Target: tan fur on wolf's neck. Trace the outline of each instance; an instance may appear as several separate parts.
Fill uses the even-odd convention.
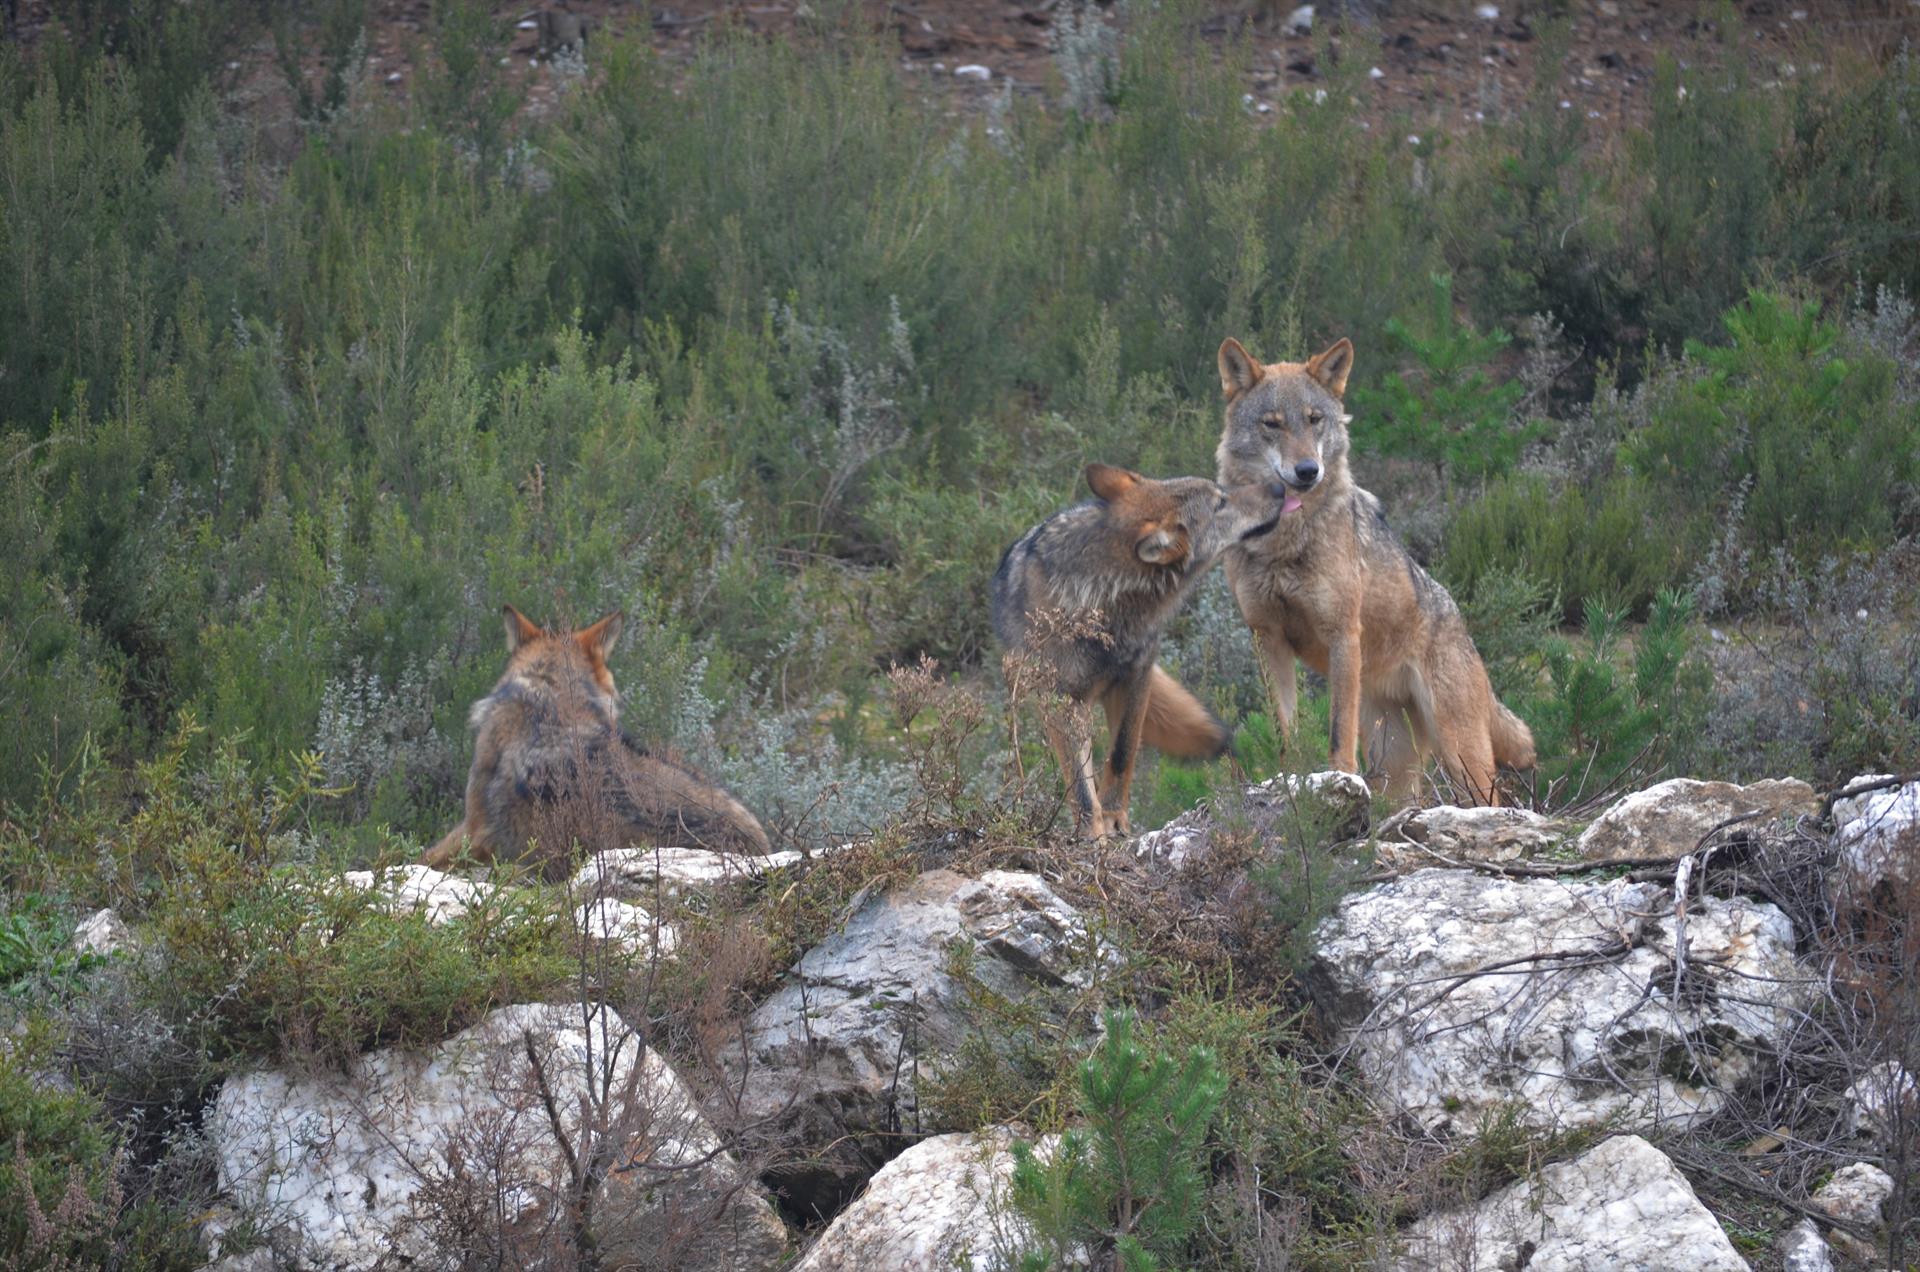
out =
[[[1350,442],[1342,399],[1355,354],[1345,338],[1303,363],[1258,364],[1231,338],[1221,346],[1219,363],[1227,416],[1216,458],[1222,485],[1268,480],[1286,493],[1287,510],[1271,533],[1228,551],[1227,579],[1255,637],[1283,737],[1293,733],[1297,702],[1296,658],[1329,680],[1332,763],[1357,773],[1363,738],[1397,794],[1409,795],[1418,784],[1424,754],[1434,753],[1471,801],[1497,802],[1496,763],[1522,768],[1533,765],[1533,743],[1525,725],[1494,698],[1481,662],[1452,598],[1405,551],[1387,527],[1377,499],[1354,483],[1348,466]]]

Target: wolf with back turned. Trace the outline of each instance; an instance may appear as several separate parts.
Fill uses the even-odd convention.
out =
[[[1093,463],[1085,473],[1096,500],[1062,510],[1030,530],[1005,551],[992,582],[992,622],[1003,647],[1009,684],[1038,678],[1041,687],[1070,700],[1066,721],[1048,717],[1044,724],[1064,777],[1080,835],[1128,834],[1128,797],[1141,742],[1178,757],[1211,758],[1223,753],[1231,742],[1228,729],[1156,663],[1160,633],[1200,577],[1228,546],[1269,530],[1278,505],[1263,485],[1229,493],[1204,478],[1152,480],[1122,469]],[[1104,708],[1111,734],[1102,780],[1095,786],[1089,705],[1097,699]]]
[[[1227,553],[1227,580],[1256,639],[1283,736],[1292,733],[1296,706],[1296,657],[1329,679],[1332,763],[1357,773],[1362,738],[1393,793],[1410,796],[1421,778],[1424,754],[1436,754],[1451,781],[1473,802],[1497,803],[1496,764],[1523,770],[1534,766],[1534,744],[1527,726],[1497,700],[1459,611],[1449,594],[1411,558],[1386,525],[1377,499],[1354,483],[1348,467],[1349,437],[1342,399],[1355,352],[1346,338],[1304,363],[1259,364],[1231,337],[1219,350],[1218,367],[1227,408],[1216,459],[1222,483],[1267,482],[1282,505],[1274,531]]]
[[[580,631],[552,633],[538,627],[509,605],[503,610],[510,662],[493,691],[474,705],[469,718],[476,738],[462,822],[422,857],[423,864],[444,870],[464,851],[478,862],[526,856],[532,844],[542,872],[551,878],[565,872],[575,846],[590,852],[637,845],[692,847],[763,855],[770,849],[765,831],[753,814],[710,778],[633,740],[618,726],[619,698],[606,659],[618,639],[622,618],[615,613]]]

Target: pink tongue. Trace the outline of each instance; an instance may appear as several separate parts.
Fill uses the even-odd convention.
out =
[[[1284,497],[1282,511],[1282,515],[1299,509],[1302,505],[1300,498],[1296,495],[1289,493]]]

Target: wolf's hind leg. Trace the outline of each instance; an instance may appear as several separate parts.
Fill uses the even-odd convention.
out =
[[[1422,769],[1422,751],[1405,707],[1398,702],[1363,697],[1361,709],[1362,723],[1365,730],[1369,772],[1380,775],[1387,793],[1395,800],[1405,801],[1417,796]]]

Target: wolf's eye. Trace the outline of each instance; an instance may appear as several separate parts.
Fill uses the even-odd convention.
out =
[[[1323,414],[1320,410],[1314,409],[1308,411],[1308,419],[1309,423],[1316,425],[1320,424],[1324,418]]]
[[[1265,417],[1261,422],[1264,427],[1271,429],[1276,429],[1282,426],[1283,421],[1277,417]]]
[[[1216,511],[1223,509],[1228,505],[1228,498],[1224,495],[1217,497],[1216,507]]]

